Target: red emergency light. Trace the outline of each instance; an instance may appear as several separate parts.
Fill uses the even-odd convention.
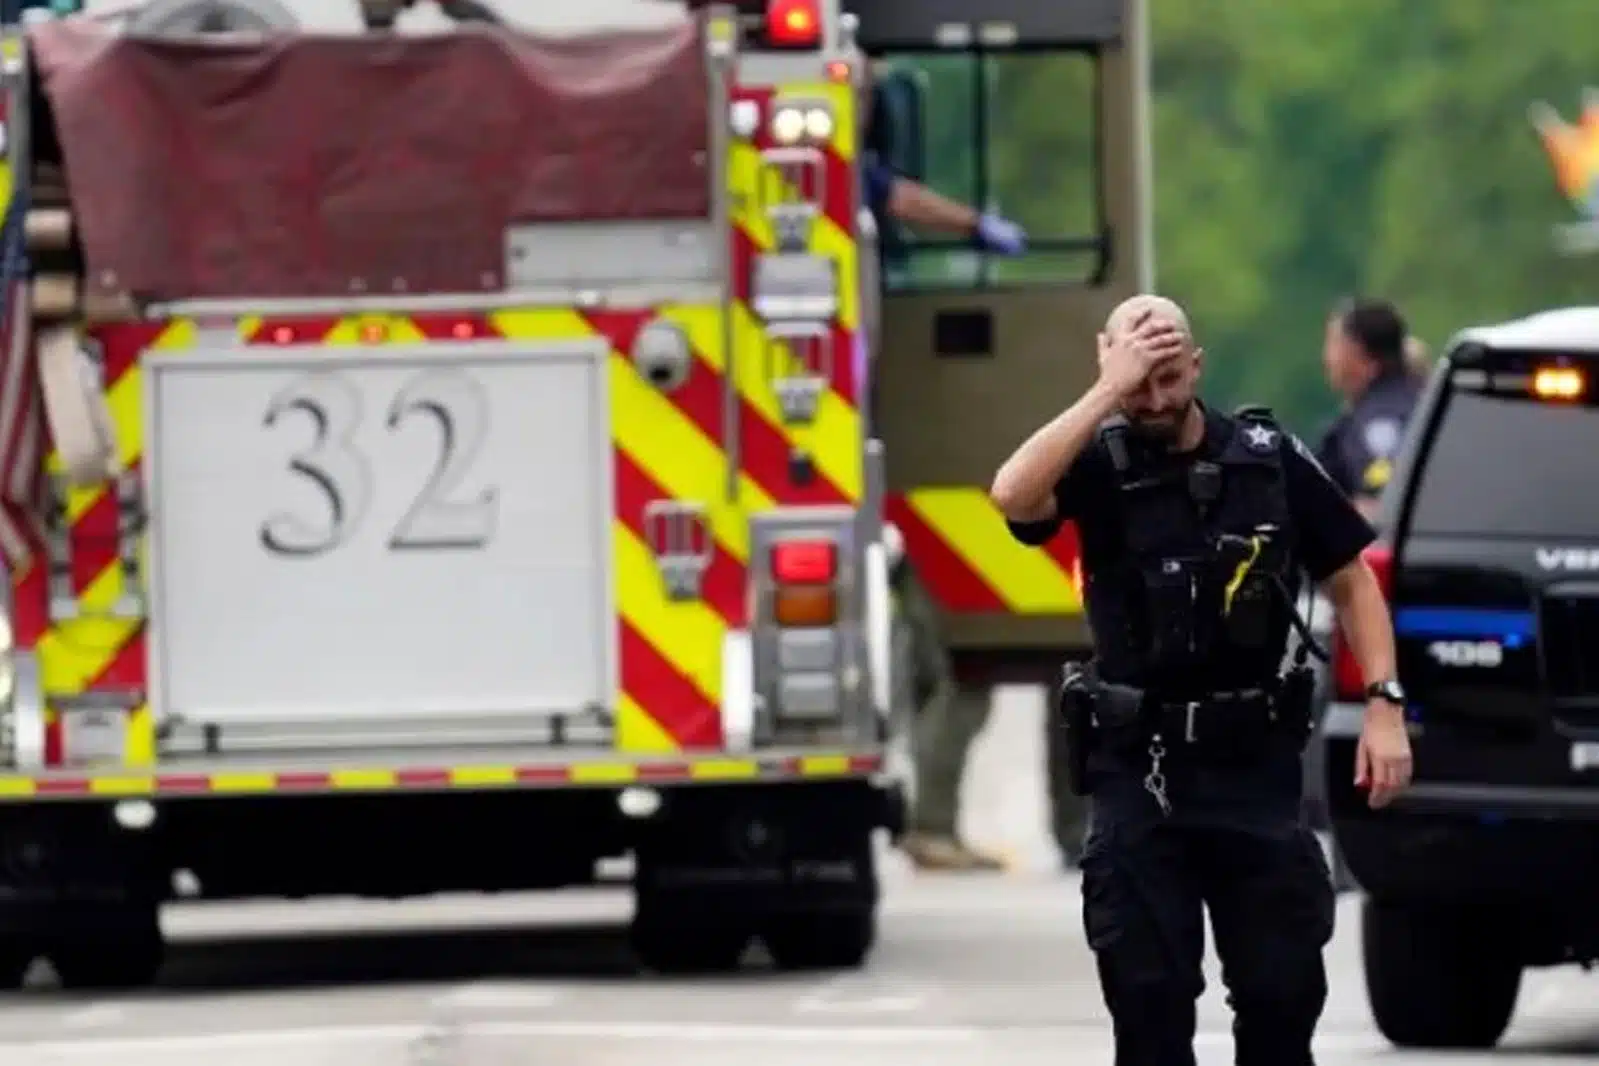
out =
[[[769,46],[783,48],[815,48],[820,46],[822,33],[820,0],[768,0],[766,15],[766,39]]]

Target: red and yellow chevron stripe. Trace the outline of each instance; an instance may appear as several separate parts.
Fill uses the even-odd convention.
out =
[[[652,759],[594,761],[541,765],[368,768],[311,772],[183,774],[101,774],[86,776],[48,775],[35,777],[0,776],[0,803],[40,799],[64,800],[116,797],[169,797],[268,794],[365,793],[399,791],[422,792],[554,787],[599,787],[636,784],[665,785],[699,783],[837,779],[870,775],[882,769],[882,758],[875,755],[814,754],[776,758],[704,758],[672,761]]]
[[[611,348],[610,374],[616,493],[613,538],[620,609],[621,691],[618,697],[619,749],[626,752],[713,751],[720,747],[721,649],[726,632],[745,624],[745,572],[749,551],[747,515],[777,506],[843,502],[860,496],[858,421],[836,389],[832,394],[842,419],[808,428],[806,444],[778,419],[771,391],[755,359],[737,359],[730,383],[718,308],[686,306],[634,311],[514,310],[481,315],[354,316],[346,318],[250,320],[240,325],[246,344],[373,345],[471,339],[544,340],[603,337]],[[16,590],[18,643],[38,650],[47,694],[56,699],[94,690],[144,688],[145,657],[143,625],[109,616],[122,591],[114,500],[104,487],[75,493],[68,506],[74,553],[74,582],[84,617],[51,625],[46,616],[45,572],[37,565],[20,578]],[[643,510],[658,498],[698,501],[708,506],[715,551],[700,602],[668,601],[643,533]],[[161,325],[122,325],[102,330],[109,398],[123,462],[135,469],[143,452],[139,352],[149,347],[173,352],[194,346],[197,325],[181,320]],[[678,323],[692,340],[698,358],[683,388],[665,395],[644,381],[627,356],[639,328],[658,314]],[[727,457],[721,442],[723,405],[730,394],[738,405],[743,456],[737,501],[725,500]],[[154,746],[148,712],[139,709],[126,762],[138,767],[153,762]],[[816,458],[817,478],[801,486],[790,481],[789,454],[802,446]],[[59,758],[59,729],[46,758]]]
[[[864,440],[853,351],[859,317],[855,225],[856,200],[854,98],[848,85],[823,81],[734,92],[766,109],[777,98],[824,100],[834,109],[835,131],[824,157],[825,210],[812,238],[812,251],[835,261],[842,303],[832,326],[833,358],[817,418],[806,426],[785,425],[773,386],[773,367],[785,365],[748,304],[752,259],[774,245],[769,221],[760,207],[763,184],[776,178],[762,162],[763,140],[732,145],[729,180],[734,219],[732,352],[727,350],[720,307],[688,306],[583,312],[568,308],[530,308],[471,315],[360,315],[344,317],[251,319],[239,325],[245,344],[373,345],[480,339],[539,340],[603,336],[609,346],[616,493],[613,532],[621,660],[617,747],[622,753],[713,752],[720,748],[721,648],[728,630],[745,625],[748,516],[781,505],[855,503],[862,497]],[[38,653],[48,702],[92,691],[143,691],[146,665],[143,624],[110,614],[123,592],[117,549],[116,506],[107,487],[74,493],[68,508],[80,618],[52,624],[47,615],[44,565],[38,560],[14,580],[17,641]],[[143,452],[141,351],[182,350],[195,345],[199,331],[193,320],[102,327],[96,334],[104,349],[108,394],[124,467],[136,470]],[[715,554],[699,602],[669,602],[643,535],[643,510],[658,498],[692,501],[708,507]],[[657,314],[682,326],[697,353],[693,370],[683,387],[667,395],[644,382],[627,356],[639,328]],[[134,768],[154,765],[156,752],[151,714],[143,706],[134,712],[125,762]],[[723,414],[728,402],[736,405],[740,455],[736,498],[728,500]],[[46,762],[61,760],[61,730],[51,723]],[[814,476],[796,480],[794,456],[807,456]]]
[[[750,257],[775,247],[772,225],[761,208],[772,195],[772,172],[762,164],[761,153],[776,147],[769,139],[765,117],[784,100],[826,103],[834,118],[834,129],[827,144],[820,146],[822,181],[819,189],[807,190],[813,195],[820,194],[823,211],[811,237],[811,252],[836,262],[840,286],[840,308],[837,325],[842,334],[853,334],[860,322],[856,216],[859,209],[854,89],[847,83],[819,81],[787,83],[781,87],[737,87],[733,99],[755,103],[763,119],[757,133],[748,143],[735,141],[732,149],[729,178],[736,231],[734,277],[741,285],[748,285]],[[853,377],[845,360],[839,361],[847,365],[836,368],[847,387],[841,390],[846,397],[854,398]],[[740,300],[748,299],[748,291],[739,291]],[[785,193],[807,192],[790,188]]]
[[[791,431],[792,445],[811,456],[827,485],[821,486],[815,502],[857,502],[862,495],[864,428],[859,412],[860,390],[854,352],[860,317],[856,214],[859,208],[854,94],[849,84],[819,81],[790,83],[780,87],[737,87],[733,99],[754,103],[763,117],[757,134],[750,142],[735,141],[731,151],[729,174],[734,231],[733,274],[737,301],[734,326],[735,344],[740,353],[761,352],[764,341],[760,324],[749,310],[753,258],[776,247],[772,226],[763,208],[778,187],[777,176],[763,163],[762,153],[774,147],[768,138],[766,117],[784,99],[826,103],[836,120],[830,141],[820,147],[821,181],[817,188],[802,191],[783,185],[784,196],[806,193],[821,200],[822,211],[811,235],[810,252],[834,262],[839,286],[839,309],[832,327],[831,389],[823,398],[814,424]],[[768,414],[776,415],[775,404],[769,402]]]
[[[1030,548],[1014,541],[984,490],[969,486],[923,488],[888,497],[887,516],[901,531],[909,557],[933,598],[951,612],[969,614],[1069,615],[1082,612],[1080,557],[1075,529],[1069,524],[1043,549]]]

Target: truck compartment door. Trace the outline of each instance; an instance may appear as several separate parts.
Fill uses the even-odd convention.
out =
[[[212,726],[235,738],[231,752],[253,734],[282,738],[291,724],[309,737],[386,723],[517,734],[530,741],[555,718],[599,721],[615,690],[616,656],[611,584],[611,451],[607,381],[609,347],[602,339],[531,342],[490,341],[338,347],[291,343],[279,347],[146,354],[147,475],[151,500],[151,705],[159,720]]]

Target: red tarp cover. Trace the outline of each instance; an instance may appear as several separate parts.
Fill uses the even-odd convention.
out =
[[[478,291],[503,287],[506,226],[519,222],[705,217],[709,212],[707,87],[697,28],[690,22],[663,30],[555,40],[488,29],[437,36],[301,36],[245,41],[194,39],[170,42],[117,37],[94,23],[70,19],[30,30],[34,58],[58,128],[73,206],[92,284],[142,300]]]

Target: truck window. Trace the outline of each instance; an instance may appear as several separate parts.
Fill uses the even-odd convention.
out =
[[[1411,516],[1411,529],[1414,534],[1524,536],[1587,538],[1599,536],[1599,492],[1595,491],[1594,456],[1599,454],[1599,409],[1583,404],[1550,403],[1522,394],[1487,394],[1455,389],[1447,399],[1441,423],[1421,469]]]
[[[1030,251],[1012,260],[984,255],[965,242],[888,223],[881,230],[885,286],[891,291],[946,288],[983,288],[1040,282],[1052,284],[1088,282],[1100,269],[1097,237],[1104,228],[1099,194],[1097,61],[1089,52],[1046,51],[1009,53],[896,53],[879,68],[872,121],[887,120],[890,127],[872,136],[895,169],[958,201],[1008,216],[1029,231]]]

